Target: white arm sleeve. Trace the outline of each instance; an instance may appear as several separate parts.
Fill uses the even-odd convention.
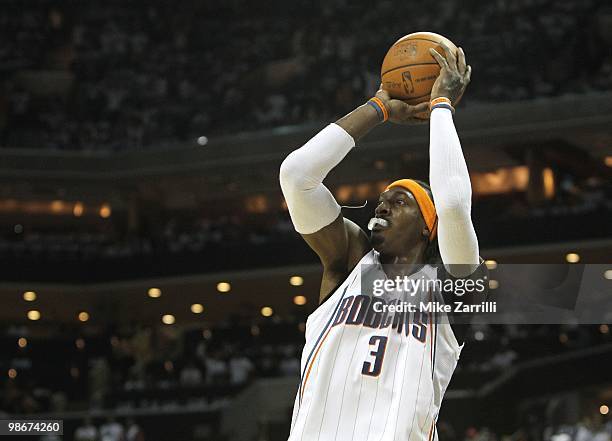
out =
[[[353,138],[343,129],[335,124],[330,124],[300,148],[290,153],[281,165],[279,178],[282,191],[285,198],[292,221],[297,232],[304,234],[312,234],[333,222],[338,216],[340,212],[340,207],[331,193],[322,183],[327,174],[338,164],[355,145]]]
[[[431,111],[430,130],[430,182],[438,218],[438,243],[442,259],[445,266],[452,264],[464,264],[469,265],[469,273],[465,274],[452,274],[456,276],[465,276],[473,271],[479,263],[479,253],[478,240],[471,219],[471,198],[472,194],[470,179],[458,136],[454,124],[451,111],[442,107]]]

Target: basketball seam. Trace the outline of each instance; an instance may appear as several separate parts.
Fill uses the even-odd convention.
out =
[[[406,67],[418,66],[427,65],[436,65],[439,63],[435,62],[428,62],[426,63],[421,63],[409,64],[395,67],[386,71],[383,73],[381,73],[381,77],[388,73],[393,71],[399,69]]]

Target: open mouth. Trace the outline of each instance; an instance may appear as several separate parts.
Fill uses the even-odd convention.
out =
[[[374,217],[375,218],[371,218],[368,224],[368,230],[373,231],[377,231],[382,230],[387,228],[391,225],[390,224],[387,220],[382,218]]]

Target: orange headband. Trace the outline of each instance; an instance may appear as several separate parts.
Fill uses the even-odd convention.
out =
[[[385,191],[395,187],[401,187],[409,191],[415,199],[419,207],[426,224],[430,232],[429,241],[433,240],[436,234],[437,228],[437,216],[435,207],[432,200],[424,189],[416,182],[410,179],[402,179],[393,182],[386,187]]]

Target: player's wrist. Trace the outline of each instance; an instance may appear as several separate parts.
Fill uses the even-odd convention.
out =
[[[388,104],[384,102],[381,98],[375,96],[371,98],[366,102],[366,106],[374,110],[375,111],[379,121],[379,123],[385,123],[389,118],[389,109]]]
[[[455,113],[455,109],[452,105],[452,103],[450,99],[444,96],[438,96],[440,97],[433,98],[430,102],[429,109],[430,107],[430,112],[435,111],[433,110],[441,108],[445,109],[450,110],[453,115]]]

